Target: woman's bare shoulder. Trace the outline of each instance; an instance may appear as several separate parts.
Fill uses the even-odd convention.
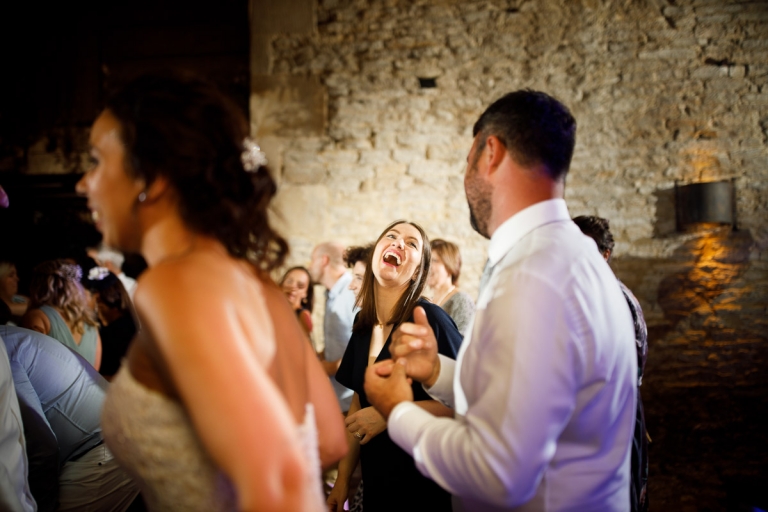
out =
[[[188,343],[208,343],[211,336],[218,338],[244,339],[263,356],[271,353],[273,333],[260,281],[236,260],[227,258],[212,258],[204,256],[184,258],[151,267],[140,278],[134,297],[134,304],[140,317],[160,344],[183,332]]]
[[[49,317],[40,309],[34,308],[28,310],[23,316],[21,320],[21,326],[25,328],[34,330],[46,334],[50,333],[51,327]]]

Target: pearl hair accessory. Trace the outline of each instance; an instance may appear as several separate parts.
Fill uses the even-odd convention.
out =
[[[244,150],[241,155],[241,157],[244,169],[249,172],[253,172],[258,171],[259,167],[268,165],[266,155],[252,138],[246,137],[243,141]]]

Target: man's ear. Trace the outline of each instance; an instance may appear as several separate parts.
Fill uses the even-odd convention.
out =
[[[507,149],[497,136],[491,135],[486,138],[485,150],[486,154],[482,156],[485,158],[489,173],[493,173],[501,164],[507,153]]]

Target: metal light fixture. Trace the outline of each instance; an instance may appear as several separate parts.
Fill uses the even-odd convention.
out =
[[[678,231],[685,231],[703,225],[714,224],[735,226],[735,199],[734,194],[735,190],[732,180],[725,180],[681,185],[675,184],[675,195],[676,225]]]

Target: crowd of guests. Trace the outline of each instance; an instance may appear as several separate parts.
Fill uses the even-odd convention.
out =
[[[647,506],[647,438],[639,392],[647,351],[647,333],[638,300],[609,270],[613,239],[604,218],[569,216],[562,195],[575,138],[575,122],[564,106],[545,94],[526,90],[508,94],[489,107],[475,126],[465,184],[473,228],[491,241],[477,302],[459,287],[462,263],[459,245],[445,239],[432,239],[416,221],[394,220],[366,245],[346,246],[333,240],[315,245],[308,265],[284,269],[289,245],[270,225],[267,211],[276,190],[264,152],[248,137],[244,115],[208,82],[194,77],[172,74],[141,77],[112,95],[90,131],[92,167],[78,183],[105,246],[88,250],[89,259],[55,259],[35,265],[23,296],[13,260],[0,258],[0,390],[2,394],[0,451],[5,471],[0,477],[2,510],[367,510],[644,510]],[[122,251],[141,254],[148,264],[138,282],[122,272]],[[321,351],[313,317],[315,286],[325,289]]]

